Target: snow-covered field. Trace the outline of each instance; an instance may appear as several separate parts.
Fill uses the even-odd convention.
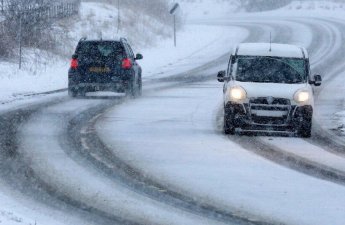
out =
[[[183,13],[188,16],[186,27],[178,33],[177,48],[173,47],[173,39],[160,40],[153,46],[135,50],[144,54],[144,60],[140,62],[143,69],[145,92],[143,98],[118,106],[99,119],[97,130],[107,145],[117,147],[112,149],[128,163],[144,171],[147,175],[181,191],[204,201],[213,203],[225,208],[232,208],[239,213],[250,214],[274,221],[282,221],[295,224],[325,225],[323,224],[341,225],[345,224],[344,203],[345,190],[342,186],[302,174],[273,163],[247,151],[227,137],[222,135],[216,120],[221,104],[221,84],[214,82],[199,83],[159,92],[150,91],[150,81],[191,70],[229,52],[234,45],[242,41],[249,35],[248,31],[240,26],[228,25],[230,20],[243,18],[260,23],[259,18],[266,20],[290,18],[289,22],[269,21],[273,24],[294,27],[291,43],[295,43],[310,46],[313,34],[306,24],[299,24],[297,19],[303,17],[339,20],[344,20],[345,3],[315,2],[306,2],[296,1],[285,8],[269,12],[248,14],[242,13],[234,14],[235,5],[228,6],[224,1],[217,1],[215,9],[211,11],[213,4],[203,0],[201,4],[181,2]],[[36,170],[46,173],[44,177],[58,186],[107,210],[123,210],[126,216],[139,216],[130,214],[137,211],[140,218],[149,221],[154,217],[159,223],[194,224],[210,223],[153,202],[134,193],[129,193],[120,185],[111,182],[91,169],[85,171],[80,164],[68,158],[59,147],[59,143],[46,143],[46,138],[59,135],[65,124],[63,115],[76,115],[86,107],[103,101],[96,100],[86,104],[87,100],[67,101],[63,104],[48,108],[23,128],[22,151],[29,146],[43,146],[34,152],[26,152],[32,159]],[[18,70],[16,63],[0,62],[0,81],[2,85],[0,92],[1,111],[40,99],[30,94],[66,88],[69,60],[54,57],[54,62],[44,59],[38,59],[34,51],[28,50],[31,63],[27,63],[23,70]],[[78,219],[70,218],[56,209],[44,208],[44,205],[36,204],[7,188],[0,181],[0,224],[12,225],[17,224],[82,224]],[[336,128],[343,129],[345,125],[343,76],[339,76],[329,82],[321,91],[319,98],[321,103],[337,103],[336,107],[326,108],[326,104],[318,106],[317,116],[328,129]],[[343,159],[303,140],[287,138],[260,138],[271,145],[285,145],[283,150],[344,171]],[[88,29],[76,29],[74,39],[89,33],[91,25],[97,26],[104,20],[112,21],[116,15],[116,9],[96,3],[83,3],[82,17],[94,18],[93,23],[81,22],[80,27],[84,26]],[[340,42],[322,44],[319,49],[314,49],[312,63],[317,64],[328,54],[333,54],[332,49],[338,49]],[[102,36],[111,36],[114,32],[114,27],[106,25],[102,31]],[[329,32],[336,37],[342,36],[330,26]],[[63,98],[67,93],[60,93],[53,96]],[[87,179],[95,176],[95,182],[90,184]],[[52,152],[46,152],[46,145],[51,146]],[[50,132],[42,132],[45,127],[51,127]],[[69,164],[60,171],[59,167],[65,163]],[[336,67],[329,72],[337,73]],[[338,90],[336,94],[329,90],[334,89]],[[40,97],[42,101],[51,97]],[[300,149],[293,149],[297,144]],[[319,25],[325,27],[327,22]],[[77,188],[82,191],[74,193]],[[101,202],[107,198],[109,202]],[[57,157],[51,159],[51,154]],[[55,174],[55,178],[48,175]]]

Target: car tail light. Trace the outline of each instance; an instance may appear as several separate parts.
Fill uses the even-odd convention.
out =
[[[128,58],[127,58],[123,60],[122,63],[122,68],[125,69],[130,69],[132,67],[132,63],[130,59]]]
[[[72,59],[71,62],[71,68],[73,69],[77,69],[78,67],[78,59]]]

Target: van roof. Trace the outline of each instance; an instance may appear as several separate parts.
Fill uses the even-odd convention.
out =
[[[273,44],[267,43],[241,43],[243,44],[239,44],[235,50],[234,54],[236,55],[249,56],[270,56],[277,57],[298,58],[308,58],[308,54],[305,48],[299,47],[294,45],[271,43]]]

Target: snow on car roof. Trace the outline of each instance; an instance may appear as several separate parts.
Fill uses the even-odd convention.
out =
[[[95,42],[110,41],[126,41],[127,43],[127,39],[123,37],[115,36],[117,37],[109,38],[97,38],[91,37],[93,38],[84,37],[80,39],[80,41],[89,42]]]
[[[238,45],[237,49],[234,51],[237,51],[236,55],[255,56],[272,56],[279,57],[300,58],[308,58],[308,55],[305,49],[294,45],[284,44],[280,44],[272,43],[270,47],[270,43],[243,43]]]

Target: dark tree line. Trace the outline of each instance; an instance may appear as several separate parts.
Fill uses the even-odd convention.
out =
[[[51,32],[53,23],[58,20],[67,17],[77,14],[80,3],[80,0],[69,1],[65,2],[40,0],[4,0],[4,9],[2,13],[3,17],[3,21],[0,24],[0,32],[1,36],[0,43],[0,56],[5,57],[9,56],[20,44],[26,47],[32,47],[46,49],[52,48],[54,44],[52,40]]]
[[[246,11],[250,12],[261,11],[271,10],[279,8],[284,6],[292,2],[292,0],[240,0],[241,7],[243,7]]]

